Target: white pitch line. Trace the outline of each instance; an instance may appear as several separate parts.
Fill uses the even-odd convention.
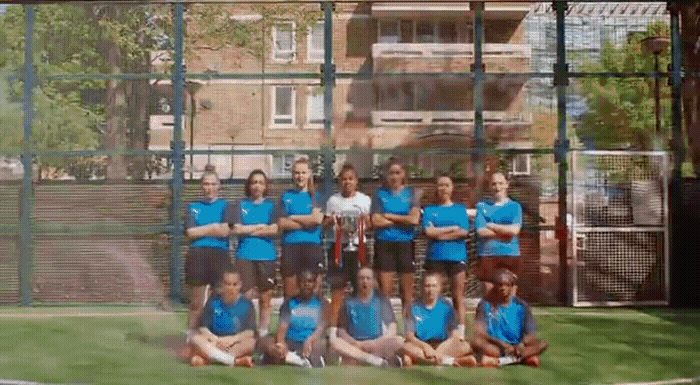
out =
[[[700,381],[700,377],[696,377],[692,378],[682,378],[667,380],[663,380],[652,382],[647,382],[625,383],[619,383],[614,385],[667,385],[684,384],[696,382]]]

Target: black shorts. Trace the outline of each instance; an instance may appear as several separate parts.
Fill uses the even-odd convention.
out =
[[[374,245],[374,268],[380,271],[389,271],[403,273],[415,273],[414,248],[413,242],[396,242],[376,241]]]
[[[328,269],[327,278],[331,289],[339,289],[344,287],[348,282],[352,283],[353,289],[356,289],[357,285],[356,283],[359,264],[357,251],[342,251],[341,267],[335,263],[335,244],[331,244],[328,253]]]
[[[452,261],[434,260],[426,259],[423,266],[425,271],[431,273],[436,272],[440,273],[445,274],[449,277],[452,277],[461,272],[465,272],[468,264],[464,261]]]
[[[280,269],[281,276],[285,278],[294,276],[306,269],[318,274],[325,271],[324,259],[322,245],[307,243],[299,244],[282,244],[281,250]]]
[[[199,286],[208,285],[215,286],[221,278],[224,270],[232,266],[229,250],[220,248],[210,247],[191,247],[186,255],[185,268],[185,283],[192,286]]]
[[[238,258],[237,257],[235,264],[235,268],[242,280],[242,291],[246,292],[256,286],[260,292],[274,289],[277,266],[277,260],[259,261],[254,261]]]

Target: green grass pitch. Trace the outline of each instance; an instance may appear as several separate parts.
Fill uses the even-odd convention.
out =
[[[322,369],[307,369],[288,367],[229,368],[215,365],[194,368],[176,359],[176,349],[182,343],[186,315],[185,311],[165,312],[141,308],[119,307],[74,308],[54,307],[24,308],[0,307],[0,384],[21,380],[55,384],[270,384],[278,385],[297,384],[430,384],[476,384],[491,383],[526,384],[606,384],[679,380],[700,383],[700,310],[644,309],[592,309],[536,308],[535,312],[539,327],[539,335],[550,343],[550,349],[542,356],[542,367],[538,369],[517,365],[499,369],[414,367],[407,369],[378,369],[367,367],[330,366]]]

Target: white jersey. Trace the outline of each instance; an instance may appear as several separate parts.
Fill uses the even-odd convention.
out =
[[[328,215],[335,214],[339,216],[353,216],[368,215],[370,212],[371,202],[371,198],[367,195],[361,192],[357,191],[353,197],[343,197],[341,193],[336,193],[329,198],[326,205],[326,214]],[[353,244],[359,244],[359,234],[355,234],[354,238],[352,241]],[[343,232],[342,243],[348,243],[347,235]],[[333,235],[330,239],[335,239],[335,231]]]

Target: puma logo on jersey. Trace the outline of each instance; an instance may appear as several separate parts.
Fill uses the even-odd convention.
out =
[[[242,208],[241,209],[241,210],[244,215],[248,215],[248,209]]]

